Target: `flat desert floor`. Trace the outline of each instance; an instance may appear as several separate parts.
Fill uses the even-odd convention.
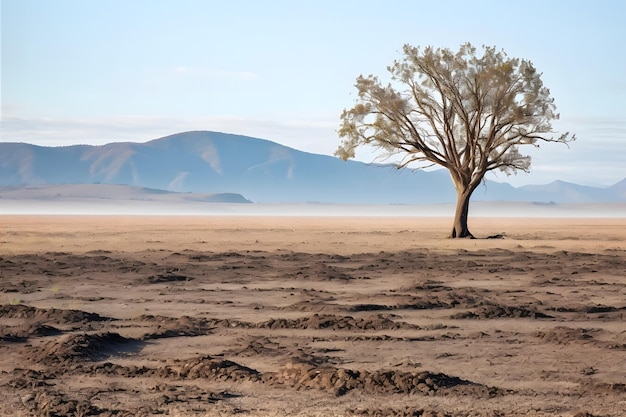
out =
[[[475,218],[469,223],[476,236],[505,235],[501,239],[447,240],[450,218],[318,217],[269,217],[16,216],[0,215],[0,415],[21,416],[469,416],[531,416],[624,417],[626,406],[626,218],[602,219]]]

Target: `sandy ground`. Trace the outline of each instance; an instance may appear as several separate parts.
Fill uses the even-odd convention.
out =
[[[504,239],[446,240],[450,218],[251,217],[0,216],[0,415],[15,416],[232,416],[531,416],[624,417],[626,410],[626,219],[588,219],[475,218],[470,224],[476,236],[504,235]]]

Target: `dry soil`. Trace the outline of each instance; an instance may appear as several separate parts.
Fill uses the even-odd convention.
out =
[[[449,218],[256,217],[0,216],[0,415],[15,416],[448,416],[533,416],[622,417],[626,415],[626,219],[476,219],[470,223],[475,234],[499,239],[447,240]]]

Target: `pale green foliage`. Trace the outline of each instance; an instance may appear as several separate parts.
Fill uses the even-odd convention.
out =
[[[479,56],[475,47],[468,43],[461,46],[457,53],[448,49],[427,47],[423,51],[409,45],[404,46],[404,59],[393,63],[388,69],[391,75],[391,82],[384,86],[376,76],[358,76],[356,84],[358,99],[353,108],[344,110],[341,116],[342,123],[338,132],[343,141],[335,154],[343,159],[354,158],[356,148],[363,145],[373,145],[388,153],[399,153],[404,155],[401,166],[416,162],[426,165],[440,165],[449,169],[457,190],[471,193],[482,180],[486,172],[500,169],[508,174],[517,170],[528,171],[531,158],[518,152],[521,145],[538,146],[538,141],[567,142],[575,138],[566,134],[553,137],[551,122],[559,117],[549,91],[542,83],[540,74],[529,61],[512,58],[492,47],[483,47]]]

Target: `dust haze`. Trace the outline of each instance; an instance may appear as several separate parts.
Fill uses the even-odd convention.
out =
[[[299,203],[230,203],[134,201],[130,200],[94,201],[90,199],[81,199],[56,201],[52,199],[33,201],[34,200],[4,199],[0,208],[0,214],[55,215],[90,215],[203,216],[253,216],[360,217],[449,217],[451,222],[454,211],[454,204],[450,203],[417,205],[413,204],[382,204],[378,205],[354,204],[336,204],[319,202]],[[624,217],[626,210],[626,203],[588,203],[568,204],[517,202],[477,202],[470,205],[470,223],[472,218],[532,217],[541,218],[617,218]]]

